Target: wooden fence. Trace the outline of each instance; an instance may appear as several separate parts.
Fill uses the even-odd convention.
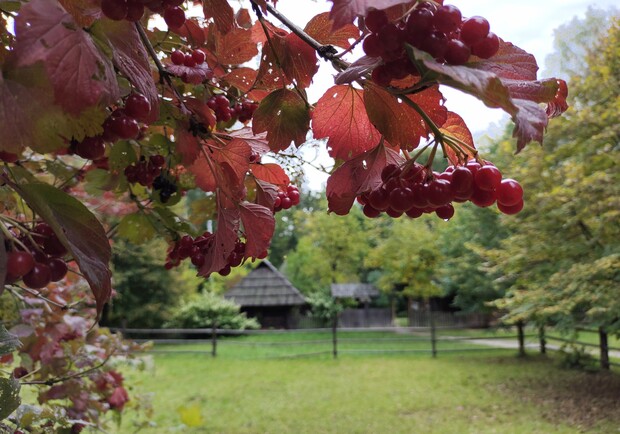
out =
[[[580,329],[582,331],[598,333],[599,343],[594,343],[568,339],[558,336],[547,334],[545,328],[539,328],[536,333],[527,333],[524,324],[518,324],[513,328],[498,335],[489,335],[481,331],[472,335],[470,330],[462,335],[464,327],[451,327],[437,326],[432,316],[428,325],[424,327],[340,327],[287,330],[248,330],[244,331],[215,329],[116,329],[129,338],[146,341],[152,341],[156,344],[173,344],[210,343],[208,350],[159,349],[155,346],[152,352],[183,352],[208,353],[214,357],[219,355],[219,346],[223,344],[226,348],[242,346],[256,348],[280,348],[288,346],[302,347],[303,351],[277,355],[273,357],[293,357],[330,354],[335,358],[340,354],[369,353],[376,354],[399,353],[428,353],[434,357],[443,352],[468,351],[481,351],[493,349],[516,349],[520,355],[526,355],[526,349],[536,348],[539,352],[544,354],[549,350],[558,350],[563,347],[550,343],[571,344],[596,349],[598,363],[602,369],[609,370],[611,366],[620,367],[620,363],[610,360],[610,351],[616,359],[620,359],[620,348],[611,348],[608,343],[608,337],[604,330]],[[295,339],[279,340],[241,341],[229,338],[233,336],[249,336],[253,335],[272,336],[278,334],[290,334]],[[321,350],[308,352],[308,348]],[[393,343],[393,348],[384,346]],[[422,342],[425,346],[419,347]]]

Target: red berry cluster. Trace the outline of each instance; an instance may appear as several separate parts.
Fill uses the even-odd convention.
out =
[[[162,169],[165,165],[165,158],[161,155],[153,155],[146,159],[143,155],[138,162],[126,167],[124,171],[126,178],[129,183],[138,183],[146,187],[151,187],[155,179],[161,175]]]
[[[190,258],[193,265],[199,268],[205,263],[205,258],[214,241],[213,235],[207,231],[194,239],[189,235],[183,236],[168,249],[167,260],[165,264],[165,269],[170,269],[179,265],[181,261]],[[231,268],[241,265],[245,258],[245,250],[246,244],[237,238],[234,249],[227,258],[227,263],[218,273],[223,276],[230,274]]]
[[[498,209],[505,214],[517,214],[523,207],[523,189],[517,181],[510,179],[502,179],[502,174],[495,166],[487,162],[482,165],[475,160],[470,160],[465,166],[450,166],[442,173],[429,173],[425,167],[417,163],[407,163],[402,167],[391,164],[383,169],[381,176],[383,182],[378,188],[360,195],[357,200],[363,205],[363,211],[365,215],[372,218],[377,217],[383,212],[396,219],[404,214],[415,219],[425,213],[433,213],[445,220],[449,220],[454,214],[453,202],[463,202],[470,201],[480,207],[487,207],[497,202]]]
[[[112,112],[103,125],[104,132],[103,137],[103,141],[113,142],[119,139],[134,139],[138,138],[140,131],[139,122],[146,122],[150,116],[151,110],[151,105],[147,98],[143,95],[136,93],[132,93],[125,100],[124,108],[118,108]]]
[[[207,102],[208,107],[212,109],[215,113],[217,122],[228,122],[235,118],[244,123],[250,121],[259,104],[244,98],[242,101],[235,104],[231,107],[231,103],[227,97],[221,94],[219,94],[211,97]]]
[[[206,59],[205,53],[202,50],[196,49],[189,53],[184,53],[180,50],[176,50],[171,53],[170,59],[174,65],[183,65],[187,67],[195,67],[196,65],[200,65],[204,63]]]
[[[371,10],[365,18],[365,26],[372,32],[364,39],[363,48],[367,56],[383,58],[384,63],[373,70],[372,78],[378,85],[387,86],[394,79],[404,79],[409,73],[416,76],[417,72],[409,60],[404,49],[406,43],[431,54],[437,61],[455,65],[465,64],[472,54],[485,59],[492,57],[499,50],[499,38],[493,33],[489,31],[490,27],[486,18],[476,16],[463,20],[460,10],[452,5],[437,6],[434,2],[421,1],[407,17],[396,23],[390,22],[384,10]]]
[[[289,209],[293,206],[299,204],[300,200],[300,194],[297,187],[293,185],[289,185],[285,191],[279,191],[274,203],[274,212],[280,211],[284,209]]]
[[[7,255],[7,272],[5,282],[10,284],[22,280],[25,286],[34,289],[39,289],[45,287],[51,282],[55,282],[63,279],[67,273],[68,269],[67,265],[63,258],[67,251],[55,234],[50,226],[42,222],[37,224],[30,234],[30,238],[24,234],[20,235],[19,240],[29,250],[23,250],[19,244],[10,245]]]
[[[101,7],[103,14],[108,18],[117,21],[125,20],[133,22],[139,21],[143,16],[145,11],[145,7],[156,13],[162,14],[166,23],[170,28],[175,29],[180,28],[185,22],[185,11],[180,7],[185,0],[102,0]]]

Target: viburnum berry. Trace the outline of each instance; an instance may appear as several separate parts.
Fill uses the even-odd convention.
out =
[[[180,28],[184,24],[186,19],[184,10],[176,5],[171,7],[167,7],[164,11],[163,17],[166,23],[170,28],[175,29]]]
[[[460,31],[460,39],[466,44],[471,47],[473,45],[481,41],[489,34],[490,28],[489,22],[484,17],[478,16],[473,16],[463,21]]]
[[[503,179],[497,189],[497,200],[498,204],[509,207],[514,206],[521,202],[523,198],[523,190],[520,184],[516,181],[512,179]]]
[[[36,261],[31,271],[22,277],[24,285],[32,289],[39,289],[44,287],[48,285],[51,281],[51,271],[48,265]]]
[[[133,22],[137,22],[143,17],[145,9],[144,4],[142,4],[140,0],[134,0],[128,2],[127,9],[127,14],[125,18],[128,21]]]
[[[17,280],[27,274],[33,269],[35,262],[31,253],[24,251],[12,251],[7,254],[6,268],[8,280]]]
[[[102,136],[98,136],[94,137],[86,137],[80,142],[75,145],[75,153],[79,156],[85,159],[96,160],[102,158],[105,154],[105,143]]]
[[[385,26],[389,23],[388,17],[385,11],[381,10],[371,9],[368,13],[365,18],[365,24],[367,29],[372,32],[377,33]]]
[[[125,112],[128,116],[144,122],[149,117],[151,110],[151,105],[148,99],[144,95],[136,93],[131,93],[125,101]]]
[[[196,64],[202,64],[206,61],[206,56],[204,52],[200,50],[197,49],[192,51],[191,55],[194,60]]]
[[[128,9],[127,0],[102,0],[101,5],[101,9],[104,15],[111,20],[120,21],[125,19],[128,13]]]
[[[445,33],[449,33],[454,31],[458,29],[460,25],[462,16],[460,10],[456,6],[450,5],[444,5],[435,10],[434,16],[433,23],[436,29],[440,31]]]
[[[488,59],[495,55],[499,49],[499,37],[492,32],[490,32],[487,36],[477,43],[472,46],[472,54],[483,59]]]
[[[171,53],[171,60],[173,64],[178,65],[183,65],[185,60],[185,55],[182,51],[176,50]]]

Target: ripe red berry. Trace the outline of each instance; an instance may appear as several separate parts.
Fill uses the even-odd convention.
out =
[[[387,15],[385,11],[373,9],[374,10],[370,10],[365,18],[365,24],[368,30],[375,33],[379,32],[382,28],[388,24],[389,20]]]
[[[378,57],[382,56],[385,52],[384,47],[379,37],[375,34],[369,34],[364,40],[362,46],[363,49],[366,54],[371,57]]]
[[[206,58],[206,56],[204,52],[200,50],[193,50],[192,54],[191,54],[197,65],[198,64],[202,64],[205,62]]]
[[[128,13],[128,9],[127,0],[103,0],[101,4],[101,8],[104,15],[108,18],[112,20],[119,21],[125,19]]]
[[[453,65],[461,65],[466,64],[470,56],[471,52],[470,48],[461,41],[457,39],[452,39],[447,42],[444,57],[447,63]]]
[[[135,139],[138,135],[140,131],[139,126],[136,120],[130,117],[126,116],[121,116],[117,117],[113,117],[110,123],[110,127],[113,133],[119,137],[123,139]]]
[[[475,184],[480,190],[495,191],[499,187],[502,180],[502,176],[500,171],[493,165],[486,164],[477,171],[474,177]]]
[[[497,189],[497,202],[504,206],[510,207],[516,205],[523,200],[523,190],[520,184],[516,181],[512,179],[503,179]]]
[[[496,199],[496,195],[495,191],[483,190],[475,186],[473,190],[473,193],[470,199],[472,203],[479,207],[486,207],[490,206],[494,203]]]
[[[473,45],[479,42],[488,35],[490,28],[488,21],[484,18],[480,16],[473,16],[464,21],[461,26],[460,35],[460,39],[466,44],[471,47]]]
[[[183,64],[185,59],[185,55],[182,51],[176,50],[171,53],[171,61],[176,65],[181,65]]]
[[[365,216],[370,218],[374,218],[378,217],[381,213],[381,211],[376,209],[369,204],[365,204],[362,210]]]
[[[196,61],[194,58],[191,54],[185,54],[184,62],[184,66],[189,67],[195,67],[196,65]]]
[[[0,151],[0,160],[1,160],[8,163],[14,163],[19,160],[19,156],[16,154],[3,151]]]
[[[436,215],[440,218],[447,221],[448,220],[453,217],[455,210],[454,212],[454,207],[450,204],[446,204],[446,205],[439,207],[435,210]]]
[[[169,27],[173,29],[177,29],[181,27],[185,22],[186,16],[185,18],[185,13],[178,5],[173,7],[169,7],[164,10],[163,16],[166,23]]]
[[[479,42],[472,46],[472,54],[479,57],[483,59],[487,59],[495,55],[499,49],[499,38],[491,31],[486,37]]]
[[[433,23],[436,29],[442,32],[449,33],[457,30],[461,22],[462,17],[461,12],[456,6],[450,5],[443,5],[437,9],[434,15]]]
[[[7,260],[6,267],[8,280],[17,280],[30,272],[34,266],[35,262],[31,253],[23,251],[12,251],[7,254]]]
[[[59,258],[52,258],[46,263],[50,269],[50,281],[55,282],[62,280],[66,275],[68,271],[68,268],[66,263],[63,259]]]
[[[50,283],[51,275],[51,271],[48,265],[42,263],[36,262],[33,267],[31,271],[27,274],[23,276],[23,283],[28,287],[32,289],[38,289],[42,288],[46,286]]]
[[[382,188],[374,190],[369,194],[368,199],[370,205],[377,210],[384,211],[388,208],[390,203],[389,198],[389,194],[387,190]]]
[[[522,199],[521,201],[514,205],[510,206],[508,206],[498,203],[497,204],[498,209],[503,213],[509,215],[513,215],[519,213],[522,209],[524,205],[524,203]]]
[[[95,137],[87,137],[76,145],[75,152],[77,155],[85,159],[96,160],[102,158],[105,154],[105,142],[101,136],[97,136]]]
[[[451,201],[453,196],[450,183],[448,181],[441,179],[435,179],[429,183],[428,188],[428,200],[430,204],[439,207],[447,204]]]
[[[144,95],[136,93],[131,93],[127,98],[125,102],[125,111],[128,116],[139,120],[143,121],[149,117],[151,110],[151,106],[149,101]]]
[[[143,4],[139,2],[135,1],[128,2],[126,20],[132,22],[137,22],[143,17],[145,8]]]

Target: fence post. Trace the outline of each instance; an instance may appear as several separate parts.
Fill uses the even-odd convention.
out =
[[[608,338],[607,334],[602,327],[599,328],[600,350],[600,362],[601,368],[605,370],[609,370],[610,366],[608,350]]]
[[[333,359],[337,358],[338,353],[337,348],[337,334],[338,318],[338,314],[336,313],[333,318],[332,323],[332,343],[333,349],[332,347]]]
[[[431,333],[431,337],[432,355],[433,358],[436,358],[437,354],[437,349],[436,342],[437,344],[436,333],[435,318],[433,312],[433,305],[432,300],[429,300],[428,307],[429,305],[429,317]]]
[[[541,354],[546,354],[546,342],[544,325],[539,327],[539,332],[540,350]]]
[[[519,346],[518,353],[521,357],[525,356],[524,332],[524,326],[522,321],[518,321],[517,324],[518,336],[518,340]]]
[[[211,337],[212,344],[212,348],[211,353],[212,357],[216,357],[217,353],[217,325],[213,322]]]

